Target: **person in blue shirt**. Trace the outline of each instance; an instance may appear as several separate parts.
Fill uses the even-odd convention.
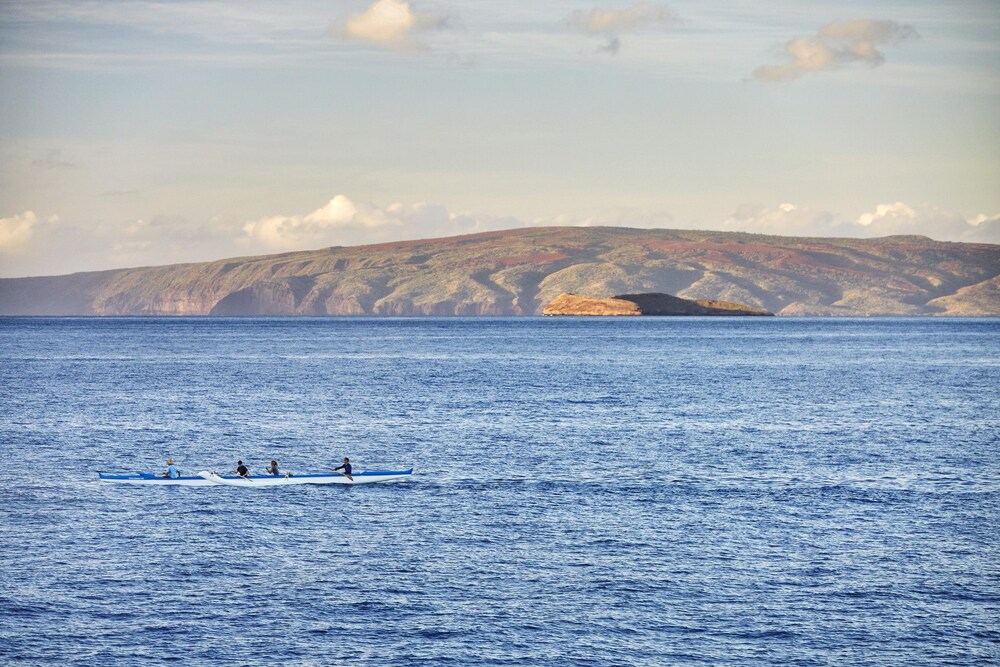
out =
[[[164,473],[161,473],[161,476],[177,479],[180,475],[180,471],[174,464],[172,458],[166,459],[167,469]]]
[[[343,460],[343,464],[330,470],[335,472],[343,470],[342,474],[350,480],[353,481],[353,477],[351,475],[352,471],[352,467],[349,461],[349,458],[345,457]]]
[[[279,476],[280,474],[277,460],[271,460],[270,465],[266,469],[267,473],[273,476]]]

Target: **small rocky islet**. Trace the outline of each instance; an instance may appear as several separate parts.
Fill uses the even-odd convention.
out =
[[[697,300],[687,299],[663,293],[627,294],[606,298],[562,293],[543,307],[543,315],[550,316],[775,316],[772,312],[742,304],[725,301],[701,299]]]

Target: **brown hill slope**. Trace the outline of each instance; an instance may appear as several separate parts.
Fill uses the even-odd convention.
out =
[[[319,250],[191,264],[129,269],[53,277],[0,280],[0,314],[123,315],[540,315],[542,305],[564,292],[602,296],[627,293],[664,292],[687,298],[737,302],[783,314],[860,315],[974,314],[1000,316],[1000,294],[996,288],[1000,267],[1000,245],[942,243],[922,237],[889,237],[877,239],[786,238],[739,233],[611,228],[554,227],[518,229],[447,238]]]

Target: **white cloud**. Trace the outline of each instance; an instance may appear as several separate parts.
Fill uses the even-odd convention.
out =
[[[612,208],[589,216],[559,215],[529,220],[456,212],[443,205],[426,203],[377,205],[338,195],[309,213],[269,216],[247,221],[235,218],[200,220],[168,216],[101,222],[61,222],[57,216],[43,218],[29,211],[0,220],[0,276],[53,275],[80,271],[204,261],[243,255],[434,238],[528,226],[621,226],[637,228],[708,229],[806,237],[871,237],[903,234],[928,236],[937,240],[1000,244],[1000,215],[982,214],[969,218],[924,204],[914,205],[897,202],[878,205],[852,219],[786,202],[774,207],[744,206],[720,224],[701,224],[675,219],[666,212],[652,213],[635,208]]]
[[[580,29],[590,34],[602,34],[613,35],[635,31],[644,26],[657,23],[666,24],[674,22],[676,18],[672,11],[665,5],[651,5],[644,2],[640,2],[623,9],[615,9],[598,7],[593,9],[588,13],[579,10],[570,15],[570,22]]]
[[[405,50],[419,50],[427,47],[416,39],[416,34],[423,31],[441,28],[446,24],[446,17],[439,15],[415,12],[406,0],[376,0],[365,11],[351,15],[342,29],[338,31],[341,37],[354,40],[365,41],[389,48]]]
[[[877,205],[874,209],[863,213],[852,221],[841,219],[831,213],[785,203],[775,207],[743,207],[723,222],[722,228],[726,231],[741,231],[777,235],[827,237],[834,236],[864,238],[898,235],[920,235],[943,241],[1000,243],[1000,215],[979,215],[971,219],[925,204],[915,205],[897,202]]]
[[[850,20],[825,24],[813,37],[796,37],[785,43],[782,49],[787,61],[783,64],[760,66],[753,71],[752,76],[759,81],[771,82],[793,80],[807,73],[834,70],[855,62],[861,62],[873,67],[884,63],[884,56],[876,47],[885,44],[889,44],[917,36],[914,27],[889,20]]]
[[[609,41],[597,50],[614,55],[618,53],[621,47],[620,35],[635,32],[647,26],[670,25],[678,21],[677,16],[665,5],[656,5],[640,2],[622,9],[596,7],[587,12],[580,10],[573,12],[568,18],[569,25],[586,34],[604,36]]]
[[[723,222],[722,227],[724,231],[740,231],[776,235],[805,236],[828,236],[837,234],[838,224],[831,213],[798,206],[791,203],[783,203],[774,208],[759,206],[743,206]]]
[[[874,210],[861,214],[854,223],[864,229],[863,236],[881,236],[899,234],[919,234],[940,240],[953,241],[1000,243],[1000,215],[989,216],[982,214],[968,219],[956,213],[947,211],[925,204],[914,206],[899,202],[876,205]]]
[[[524,226],[523,222],[513,218],[502,218],[455,213],[444,206],[424,203],[410,204],[395,203],[382,207],[367,203],[354,202],[344,195],[337,195],[322,207],[306,215],[275,216],[248,222],[243,225],[243,243],[260,251],[311,249],[334,245],[358,245],[408,239],[429,238]]]
[[[963,234],[962,240],[968,242],[1000,244],[1000,214],[995,214],[991,216],[980,214],[967,222],[972,227]]]
[[[265,247],[281,249],[301,247],[305,243],[335,238],[337,229],[356,225],[367,226],[362,220],[358,220],[358,208],[344,195],[337,195],[322,207],[304,216],[274,216],[249,222],[243,225],[243,230],[248,238]]]
[[[38,219],[35,213],[31,211],[27,211],[22,214],[0,219],[0,255],[13,254],[22,250],[30,240],[34,232],[34,227],[38,224]]]
[[[633,207],[618,206],[609,208],[584,216],[561,214],[549,217],[539,217],[532,220],[531,226],[569,226],[590,227],[605,226],[653,229],[654,228],[687,229],[699,228],[699,226],[683,221],[675,219],[670,213],[663,211],[652,212]]]

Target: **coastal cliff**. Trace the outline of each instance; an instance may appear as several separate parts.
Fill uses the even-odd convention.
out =
[[[773,316],[774,314],[766,310],[731,302],[712,300],[691,300],[660,293],[637,294],[621,295],[610,298],[589,297],[563,293],[554,299],[543,308],[543,314],[549,316]]]
[[[548,316],[637,316],[644,314],[637,303],[617,297],[603,298],[580,296],[567,293],[562,293],[543,307],[542,314]]]
[[[709,308],[726,308],[710,301],[735,303],[784,315],[1000,315],[1000,245],[946,243],[912,235],[869,239],[796,238],[725,232],[597,227],[545,227],[515,229],[446,238],[316,250],[188,264],[112,270],[62,276],[0,279],[0,315],[123,315],[310,316],[356,315],[399,316],[537,315],[562,292],[595,296],[671,294]]]

